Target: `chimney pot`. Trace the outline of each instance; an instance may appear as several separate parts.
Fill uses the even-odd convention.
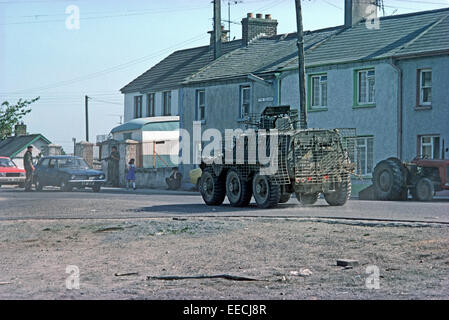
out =
[[[252,13],[247,13],[247,17],[250,18],[254,18],[254,14]]]
[[[256,18],[261,19],[263,19],[263,15],[259,13],[257,15],[256,13]]]
[[[265,19],[270,20],[272,19],[272,15],[270,14],[266,14],[265,17]]]

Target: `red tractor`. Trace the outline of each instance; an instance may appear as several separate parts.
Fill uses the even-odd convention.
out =
[[[449,160],[414,159],[411,163],[402,163],[398,158],[389,158],[378,163],[374,169],[373,178],[373,186],[374,198],[378,200],[407,200],[409,190],[414,200],[423,201],[431,201],[437,191],[449,190]]]

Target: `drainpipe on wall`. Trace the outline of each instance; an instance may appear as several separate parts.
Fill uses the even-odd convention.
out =
[[[276,105],[279,106],[281,105],[281,73],[275,73],[276,87],[276,98],[275,96]]]
[[[398,72],[398,110],[397,114],[398,124],[397,146],[398,150],[397,157],[402,160],[403,148],[403,102],[402,98],[403,84],[403,73],[401,68],[396,64],[394,59],[390,57],[390,63],[393,68]]]

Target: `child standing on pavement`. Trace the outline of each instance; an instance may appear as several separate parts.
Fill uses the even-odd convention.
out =
[[[132,184],[133,190],[136,190],[136,186],[135,181],[136,180],[135,173],[136,167],[134,163],[135,163],[135,159],[131,159],[128,164],[128,168],[127,179],[127,188],[128,190],[131,182]]]

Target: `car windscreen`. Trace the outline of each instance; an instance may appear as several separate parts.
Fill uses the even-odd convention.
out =
[[[66,158],[62,159],[58,159],[58,167],[61,168],[81,169],[89,169],[89,165],[86,163],[84,159],[72,158]]]
[[[4,158],[0,159],[0,167],[16,167],[14,163],[9,159],[2,159]]]

